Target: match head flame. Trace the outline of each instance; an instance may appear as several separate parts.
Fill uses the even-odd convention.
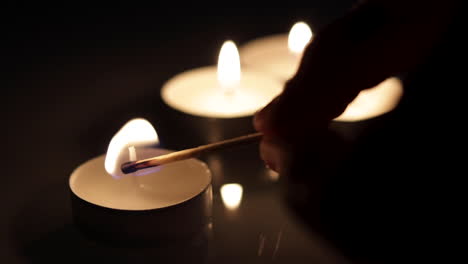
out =
[[[115,178],[120,178],[124,176],[121,170],[121,164],[130,161],[137,160],[135,147],[140,147],[154,145],[159,143],[159,138],[153,126],[147,120],[140,118],[136,118],[129,121],[114,135],[109,144],[105,160],[105,168],[108,174],[109,174]]]
[[[306,23],[301,21],[294,24],[289,33],[288,38],[288,47],[290,51],[296,54],[301,54],[307,45],[311,40],[313,36],[312,32],[310,28]]]
[[[222,45],[218,59],[217,72],[217,78],[221,87],[228,93],[233,92],[239,85],[241,77],[241,70],[239,53],[234,41],[228,40]]]

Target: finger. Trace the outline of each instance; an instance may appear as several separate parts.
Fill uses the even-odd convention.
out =
[[[269,141],[263,140],[262,140],[259,147],[260,152],[260,156],[264,163],[265,163],[266,167],[274,171],[278,172],[279,163],[280,161],[278,152],[280,151],[276,146]]]
[[[288,145],[281,141],[269,138],[261,140],[259,148],[261,160],[262,159],[267,167],[272,170],[281,174],[287,166],[290,159],[290,153]]]
[[[253,122],[254,128],[258,131],[268,136],[270,136],[270,134],[274,133],[274,130],[272,126],[274,113],[276,112],[275,108],[278,106],[276,106],[278,99],[279,101],[279,96],[275,98],[268,104],[262,109],[254,115]]]

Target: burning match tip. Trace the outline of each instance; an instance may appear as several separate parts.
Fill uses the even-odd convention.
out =
[[[133,165],[136,165],[132,162],[127,162],[123,164],[122,163],[121,169],[123,173],[127,174],[136,172],[138,170],[136,166]]]

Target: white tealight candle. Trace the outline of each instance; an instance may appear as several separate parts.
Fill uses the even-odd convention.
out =
[[[175,162],[160,167],[159,171],[140,176],[131,175],[118,179],[111,177],[106,171],[104,165],[105,155],[101,155],[82,164],[73,172],[70,178],[70,187],[75,195],[88,202],[103,207],[122,210],[150,210],[159,209],[176,205],[184,202],[196,196],[205,190],[211,182],[211,173],[207,166],[201,161],[195,159],[191,159]],[[139,157],[143,159],[169,153],[170,151],[162,149],[143,148],[138,150]]]
[[[177,75],[166,82],[161,89],[161,95],[164,102],[175,109],[192,115],[205,117],[218,118],[234,118],[252,115],[258,110],[263,107],[282,91],[282,84],[273,78],[261,72],[246,70],[241,71],[239,55],[235,44],[231,41],[226,41],[221,48],[217,67],[208,66],[195,69]]]
[[[175,237],[182,234],[187,234],[202,226],[210,216],[211,192],[211,172],[205,163],[196,159],[189,159],[145,170],[138,174],[123,174],[120,169],[122,162],[138,159],[143,159],[166,154],[171,151],[148,146],[158,142],[158,137],[154,129],[149,122],[143,119],[132,119],[112,138],[106,155],[101,155],[82,164],[73,171],[69,179],[69,185],[72,195],[72,207],[74,216],[77,223],[89,231],[114,240],[150,240],[165,237]],[[182,224],[175,220],[180,218],[187,219],[187,223]]]
[[[304,48],[312,40],[312,32],[309,26],[303,22],[297,22],[293,26],[288,34],[280,34],[263,37],[248,42],[240,47],[240,53],[242,65],[251,68],[263,71],[276,77],[283,81],[290,79],[296,72],[300,62]]]
[[[395,77],[392,77],[385,80],[379,84],[371,88],[361,91],[355,99],[351,102],[340,116],[334,119],[335,121],[352,122],[370,119],[387,113],[394,109],[398,104],[403,94],[403,86],[401,80]]]
[[[74,194],[86,201],[104,207],[123,210],[147,210],[167,207],[181,203],[192,198],[207,188],[211,181],[211,174],[206,164],[196,159],[190,159],[144,170],[138,173],[126,175],[121,171],[121,164],[138,159],[144,159],[168,153],[168,150],[144,147],[158,143],[158,136],[150,123],[144,119],[138,118],[129,121],[115,135],[110,142],[107,154],[93,159],[83,164],[74,171],[70,178],[70,186]]]

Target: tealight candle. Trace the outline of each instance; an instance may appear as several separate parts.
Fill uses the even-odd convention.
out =
[[[290,30],[289,34],[278,34],[264,37],[253,40],[246,43],[239,48],[240,52],[241,60],[242,65],[251,68],[265,72],[274,76],[282,81],[286,81],[292,77],[296,72],[300,62],[304,48],[312,39],[313,34],[309,26],[304,22],[301,21],[294,24]]]
[[[363,90],[357,96],[347,107],[343,113],[332,121],[330,128],[338,133],[349,142],[357,142],[356,140],[362,135],[366,134],[367,129],[378,125],[380,121],[385,120],[385,116],[396,108],[400,102],[404,91],[402,81],[396,77],[390,77],[379,84],[371,88]]]
[[[72,209],[77,224],[88,233],[101,235],[99,239],[121,241],[149,241],[162,238],[174,238],[200,230],[210,217],[211,191],[211,173],[206,164],[200,160],[192,159],[180,161],[143,171],[138,174],[125,175],[120,170],[120,165],[125,161],[148,158],[168,153],[169,150],[147,147],[158,141],[157,134],[149,122],[143,119],[135,119],[130,121],[114,136],[109,145],[108,154],[99,156],[84,163],[74,170],[69,179],[69,183],[72,194]]]
[[[212,66],[208,66],[190,70],[177,75],[166,82],[161,89],[161,95],[164,102],[173,108],[185,113],[197,116],[213,118],[236,118],[250,116],[268,103],[282,91],[282,84],[268,75],[252,70],[241,70],[239,54],[236,45],[231,41],[226,41],[223,45],[220,52],[217,67]]]
[[[361,91],[355,99],[351,102],[340,116],[334,119],[335,121],[344,122],[353,122],[367,120],[387,113],[394,109],[398,104],[403,94],[403,86],[401,80],[396,77],[392,77],[385,80],[379,84],[371,88]]]

